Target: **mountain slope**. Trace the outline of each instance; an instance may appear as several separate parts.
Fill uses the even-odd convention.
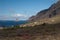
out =
[[[37,21],[42,19],[51,18],[57,15],[60,15],[60,1],[57,1],[59,2],[52,4],[54,5],[50,5],[52,6],[47,9],[41,11],[37,13],[37,15],[30,17],[28,21],[31,22]]]
[[[54,5],[50,5],[52,6],[47,9],[41,11],[36,14],[38,15],[33,16],[28,19],[28,23],[23,25],[19,25],[22,27],[31,26],[32,27],[38,25],[45,24],[43,23],[49,24],[53,24],[60,23],[60,1],[57,1],[59,2],[52,4]]]

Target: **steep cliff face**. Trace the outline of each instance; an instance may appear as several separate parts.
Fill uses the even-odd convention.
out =
[[[37,15],[31,17],[30,16],[29,21],[33,22],[31,21],[37,21],[41,19],[51,18],[57,15],[60,15],[60,1],[58,1],[58,2],[51,5],[52,6],[47,9],[41,11],[37,13]]]

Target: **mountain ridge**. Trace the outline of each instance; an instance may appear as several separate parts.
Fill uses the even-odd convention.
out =
[[[60,1],[58,1],[58,2],[53,4],[47,9],[45,9],[39,12],[34,16],[31,16],[27,21],[29,22],[23,25],[20,25],[20,27],[24,27],[28,26],[29,28],[29,26],[33,27],[37,25],[48,24],[53,24],[60,23]]]
[[[52,6],[47,9],[45,9],[39,12],[34,16],[30,17],[28,20],[29,22],[33,22],[38,20],[47,18],[51,18],[57,15],[60,15],[60,1],[58,1],[58,2],[51,5]]]

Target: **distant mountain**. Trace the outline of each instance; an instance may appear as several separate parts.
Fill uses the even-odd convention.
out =
[[[22,21],[14,21],[4,20],[0,20],[0,27],[9,27],[13,25],[19,25],[27,23],[26,22],[24,19],[24,21],[20,20]]]
[[[26,27],[27,26],[32,27],[37,25],[50,24],[55,24],[60,23],[60,1],[57,2],[51,5],[52,6],[47,9],[43,10],[39,12],[34,16],[30,17],[28,20],[29,23],[28,23],[20,26],[22,27]]]
[[[42,19],[46,19],[51,18],[57,15],[60,15],[60,1],[58,1],[58,2],[51,5],[52,6],[47,9],[41,11],[37,13],[37,15],[30,17],[28,21],[31,22],[37,21]]]

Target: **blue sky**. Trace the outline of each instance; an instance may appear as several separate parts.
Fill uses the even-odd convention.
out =
[[[0,0],[0,20],[15,20],[17,17],[19,20],[28,19],[30,16],[35,15],[40,11],[44,9],[45,9],[49,8],[52,4],[56,2],[56,0]]]

